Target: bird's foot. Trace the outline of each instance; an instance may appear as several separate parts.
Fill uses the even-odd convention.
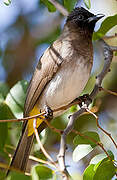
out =
[[[79,105],[80,107],[84,105],[85,104],[87,104],[84,102],[88,101],[92,102],[92,99],[91,99],[89,94],[84,94],[84,95],[79,97],[81,101],[81,103]]]
[[[53,117],[53,113],[52,109],[48,106],[46,104],[45,109],[45,115],[44,115],[46,119],[51,120]]]

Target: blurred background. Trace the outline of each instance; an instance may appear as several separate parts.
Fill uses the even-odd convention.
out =
[[[45,50],[60,34],[65,21],[65,18],[57,11],[53,13],[49,12],[45,5],[37,0],[22,0],[18,1],[16,0],[12,0],[11,4],[7,7],[2,0],[0,0],[0,83],[7,85],[7,91],[16,84],[19,80],[25,80],[29,81],[31,77],[35,67],[39,59]],[[113,138],[117,141],[117,97],[111,95],[104,92],[100,92],[93,103],[98,109],[97,115],[99,116],[99,121],[102,127],[112,134]],[[68,170],[74,175],[79,172],[79,179],[83,177],[81,175],[88,164],[91,157],[95,155],[102,151],[98,148],[97,148],[89,155],[81,161],[77,163],[73,162],[71,154],[74,148],[73,141],[74,134],[70,134],[68,137],[68,145],[67,156],[66,161],[68,166]],[[104,144],[105,148],[112,150],[117,157],[117,153],[114,147],[111,143],[108,137],[104,135],[101,131],[97,129],[96,124],[95,118],[90,115],[82,115],[75,124],[75,128],[80,132],[84,132],[88,130],[94,131],[98,131],[101,139]],[[94,46],[94,63],[92,71],[91,77],[84,92],[90,92],[94,85],[95,79],[95,75],[99,73],[103,66],[103,50],[101,44],[98,42],[93,42]],[[95,14],[102,13],[106,15],[102,20],[108,16],[112,15],[117,14],[117,1],[115,0],[105,1],[107,0],[91,0],[91,7],[90,11]],[[59,146],[60,137],[55,133],[49,130],[44,135],[43,142],[45,142],[45,146],[50,153],[55,159],[58,152]],[[102,86],[117,93],[117,56],[114,56],[113,61],[111,66],[111,70],[105,78]],[[15,147],[21,130],[21,123],[13,123],[8,125],[9,129],[9,135],[7,143]],[[53,121],[53,125],[59,128],[65,128],[66,124],[68,121],[67,117],[71,113],[75,111],[78,107],[72,107],[67,113]],[[0,161],[8,163],[9,158],[2,152],[0,152]],[[117,45],[117,35],[116,37],[108,39],[108,43],[112,45]],[[38,148],[35,142],[33,154],[39,157],[39,153]],[[106,35],[113,36],[117,31],[117,27],[115,27]],[[83,6],[86,8],[82,0],[79,0],[78,5]],[[102,21],[99,21],[96,26],[95,30],[97,31]]]

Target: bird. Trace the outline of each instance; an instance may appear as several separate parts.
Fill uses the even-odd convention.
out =
[[[95,15],[86,9],[82,7],[75,7],[69,14],[66,19],[66,21],[61,34],[55,42],[47,48],[38,62],[28,88],[24,108],[24,117],[32,116],[44,111],[47,106],[52,110],[66,106],[79,96],[85,87],[87,83],[90,76],[93,62],[93,52],[92,37],[94,30],[96,22],[101,19],[105,15],[99,14]],[[19,170],[25,172],[34,138],[33,122],[34,118],[30,120],[23,123],[21,136],[15,152],[12,159],[10,166]],[[37,118],[37,123],[38,133],[42,133],[42,130],[46,128],[46,125],[42,118]],[[53,118],[63,114],[66,110],[60,110],[53,113]],[[8,170],[7,174],[10,172]]]

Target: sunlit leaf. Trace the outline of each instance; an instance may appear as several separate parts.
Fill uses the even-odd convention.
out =
[[[96,78],[95,80],[95,75],[92,75],[89,79],[82,93],[81,94],[81,95],[85,94],[89,94],[93,89],[95,84]]]
[[[97,180],[109,180],[115,175],[116,169],[114,165],[113,166],[113,162],[108,160],[108,161],[101,163],[100,166],[99,165],[97,169],[96,170],[96,174],[95,172],[94,179]]]
[[[90,144],[93,148],[98,145],[94,142],[95,140],[97,142],[101,141],[100,140],[99,136],[96,132],[90,131],[86,131],[88,132],[84,132],[83,135],[87,137],[87,138],[86,138],[82,136],[78,135],[74,138],[73,142],[75,145],[84,144]],[[94,140],[94,141],[90,141],[92,140],[88,139],[88,137]]]
[[[21,80],[23,81],[20,81],[10,89],[10,91],[7,96],[5,101],[8,106],[9,106],[13,113],[17,118],[21,118],[23,115],[24,104],[25,100],[27,87],[28,85],[27,81]]]
[[[91,7],[91,1],[89,0],[84,0],[85,5],[89,10]]]
[[[2,94],[4,98],[5,98],[9,91],[9,88],[7,84],[3,82],[0,82],[0,94]]]
[[[4,100],[4,97],[0,92],[0,102],[1,104]]]
[[[108,158],[106,154],[104,153],[100,153],[102,154],[99,154],[95,156],[91,159],[90,164],[98,164],[98,163],[103,161],[101,160],[106,160],[104,161],[108,160]],[[108,153],[108,154],[112,160],[114,160],[114,156],[112,152],[110,150],[106,152]]]
[[[95,173],[94,169],[94,165],[92,164],[88,166],[85,170],[83,174],[83,180],[93,180],[94,175]]]
[[[55,173],[50,169],[49,168],[42,165],[36,165],[38,166],[34,166],[32,169],[31,174],[32,180],[55,180]]]
[[[16,172],[10,172],[8,178],[7,176],[6,180],[30,180],[30,176],[25,176],[27,175]]]
[[[9,6],[11,4],[11,0],[4,0],[4,4],[7,6]]]
[[[102,160],[108,156],[104,153],[101,154],[99,154],[92,158],[90,162],[90,164],[96,164],[100,162]]]
[[[50,12],[55,12],[56,10],[55,6],[50,2],[47,0],[40,0],[40,3],[42,3],[47,7]]]
[[[78,109],[77,105],[75,105],[70,108],[70,112],[72,112],[72,113],[77,111]]]
[[[115,52],[114,55],[117,56],[117,52]]]
[[[4,103],[4,100],[1,104],[0,102],[0,120],[10,119],[14,118],[14,117],[10,109],[6,103]],[[6,122],[2,123],[0,121],[0,149],[2,149],[3,148],[7,138],[8,133],[8,129],[7,124]]]
[[[116,15],[107,17],[102,23],[100,29],[96,32],[93,34],[93,40],[97,40],[101,38],[112,28],[117,25],[117,13]]]
[[[78,0],[64,0],[64,6],[69,12],[74,8],[75,4],[77,1]]]
[[[74,162],[78,162],[80,160],[92,151],[93,149],[90,145],[86,144],[81,144],[83,145],[78,145],[73,152],[73,160]]]

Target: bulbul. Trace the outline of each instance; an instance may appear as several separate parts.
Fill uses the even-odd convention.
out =
[[[56,109],[69,104],[80,95],[84,88],[89,78],[92,66],[93,60],[93,55],[92,36],[96,22],[104,15],[95,15],[91,13],[82,7],[78,7],[73,10],[68,16],[62,32],[59,38],[45,51],[43,55],[40,59],[35,70],[32,78],[30,82],[25,103],[24,112],[24,117],[35,115],[40,113],[44,111],[46,105],[52,109],[50,110]],[[34,138],[33,125],[33,119],[30,120],[25,122],[24,121],[23,126],[22,134],[17,147],[11,163],[11,166],[15,168],[25,172],[29,156]],[[37,123],[38,132],[40,133],[46,126],[43,120],[38,118]],[[65,111],[62,110],[57,112],[53,112],[53,117],[60,115]]]

